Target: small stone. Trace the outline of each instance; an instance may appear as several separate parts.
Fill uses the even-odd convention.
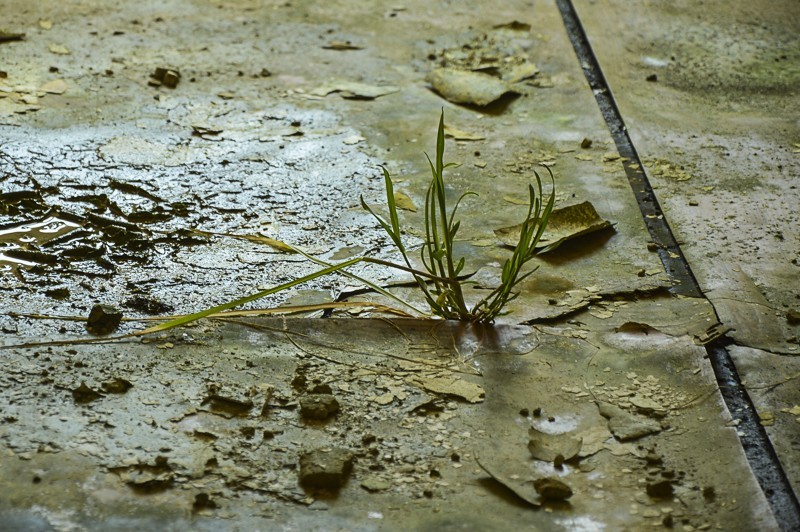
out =
[[[208,394],[201,404],[207,405],[210,410],[218,414],[228,418],[247,416],[254,405],[253,401],[244,394],[238,394],[235,396],[233,391],[227,392],[222,392],[218,386],[214,384],[209,386]]]
[[[332,394],[333,391],[330,385],[325,383],[317,384],[312,387],[309,391],[310,394]]]
[[[368,477],[361,482],[361,487],[370,492],[384,491],[391,488],[392,484],[385,480],[375,477]]]
[[[129,389],[133,387],[133,384],[125,379],[119,378],[117,377],[102,384],[102,387],[105,392],[119,394],[126,393]]]
[[[646,484],[646,491],[649,496],[653,498],[671,498],[674,492],[672,483],[668,480],[663,480],[661,481],[653,482]]]
[[[82,382],[80,386],[72,391],[72,395],[75,402],[79,404],[84,404],[89,403],[104,396],[96,391],[88,387],[85,382]]]
[[[212,509],[217,508],[217,504],[213,501],[207,493],[199,493],[195,495],[195,499],[193,505],[194,510],[197,511],[207,509]]]
[[[570,498],[573,493],[571,487],[559,480],[554,478],[544,478],[534,481],[534,488],[539,495],[544,499],[549,500],[562,501]]]
[[[59,95],[64,93],[68,87],[66,82],[62,79],[57,79],[46,83],[40,87],[40,90],[47,93]]]
[[[648,464],[653,465],[660,465],[663,463],[663,459],[657,453],[650,451],[646,456],[646,460]]]
[[[163,85],[169,88],[175,88],[178,84],[181,78],[181,76],[178,70],[162,67],[157,67],[151,76],[152,79],[150,83],[151,85],[156,86]]]
[[[309,394],[300,398],[300,412],[303,417],[307,419],[324,420],[330,417],[338,412],[340,407],[338,402],[334,396],[330,394]]]
[[[656,82],[658,81],[658,77],[657,74],[651,74],[646,77],[646,81],[651,82]]]
[[[604,417],[608,419],[608,428],[615,437],[621,441],[630,441],[651,434],[657,433],[661,431],[660,424],[647,418],[629,413],[614,405],[598,401],[599,412]]]
[[[333,449],[327,452],[320,450],[312,451],[302,454],[299,461],[300,471],[300,484],[306,488],[336,490],[345,484],[351,472],[354,454],[345,449]]]
[[[661,404],[649,398],[639,395],[635,395],[630,398],[631,404],[635,407],[640,414],[656,417],[662,417],[666,415],[667,411]]]
[[[92,308],[87,321],[86,328],[90,333],[98,335],[108,334],[114,331],[119,325],[123,316],[122,312],[111,306],[101,304],[97,304]]]
[[[800,324],[800,310],[793,309],[786,312],[786,319],[789,324],[795,325]]]
[[[49,47],[50,52],[54,54],[61,55],[68,55],[70,54],[70,50],[64,46],[62,45],[54,44],[50,44]]]

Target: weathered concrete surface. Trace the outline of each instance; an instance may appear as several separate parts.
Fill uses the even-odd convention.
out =
[[[2,351],[8,368],[2,376],[3,423],[0,432],[5,447],[0,465],[0,486],[8,496],[0,505],[2,527],[116,529],[151,527],[162,529],[275,528],[378,530],[540,529],[545,530],[637,530],[652,526],[771,529],[776,526],[746,464],[729,415],[721,403],[703,349],[692,345],[687,336],[624,328],[634,305],[590,331],[573,326],[472,328],[447,322],[348,320],[250,320],[247,325],[203,323],[152,343],[46,347]],[[338,495],[299,487],[301,456],[319,449],[353,454],[355,463]],[[560,441],[580,440],[578,455],[561,466],[532,457],[527,445],[530,426]],[[338,399],[341,412],[327,421],[304,420],[297,408],[302,397],[323,387]],[[644,436],[628,439],[598,412],[598,401],[618,406],[631,423],[651,427]],[[541,501],[531,487],[533,479],[555,477],[570,486],[575,494],[565,503]],[[486,472],[529,497],[535,505],[521,501]],[[115,378],[132,384],[125,392],[111,392]],[[78,388],[93,390],[97,395],[75,394]]]
[[[788,359],[782,356],[750,348],[734,346],[731,353],[749,394],[758,410],[761,421],[770,437],[796,493],[800,491],[800,465],[797,460],[800,452],[800,391],[796,383],[800,377],[800,361],[796,358]]]
[[[725,323],[735,329],[730,336],[742,345],[789,354],[800,354],[800,324],[787,320],[787,312],[800,308],[800,226],[797,208],[800,192],[797,185],[800,120],[796,104],[800,82],[800,7],[793,1],[743,3],[713,2],[673,2],[668,5],[650,1],[578,0],[576,6],[664,210],[701,285]]]
[[[663,209],[700,284],[732,338],[743,349],[736,349],[736,364],[750,381],[759,364],[770,361],[763,380],[779,381],[797,372],[794,359],[768,356],[765,352],[788,355],[800,354],[800,321],[795,317],[800,304],[800,228],[797,206],[800,202],[797,176],[800,172],[800,115],[796,106],[800,76],[800,6],[795,2],[742,3],[714,2],[680,2],[667,5],[646,1],[626,2],[605,0],[575,3]],[[795,464],[800,425],[783,422],[767,430],[796,490],[800,480]],[[754,390],[758,409],[773,413],[790,407],[777,395]]]
[[[2,273],[2,344],[86,335],[81,321],[23,318],[11,312],[85,317],[94,302],[123,306],[128,317],[198,310],[307,273],[315,266],[252,241],[187,233],[190,229],[283,239],[331,262],[362,254],[395,257],[376,224],[359,206],[359,195],[374,206],[383,199],[381,163],[397,176],[397,188],[418,208],[400,212],[410,246],[418,244],[428,169],[422,151],[432,152],[436,118],[444,106],[448,125],[483,140],[447,140],[447,159],[463,163],[446,175],[450,194],[476,190],[481,199],[465,201],[460,244],[480,285],[470,296],[478,297],[497,281],[505,251],[493,231],[520,222],[533,169],[545,162],[555,173],[559,206],[589,200],[614,229],[575,240],[536,261],[540,267],[502,321],[531,323],[488,346],[490,330],[467,334],[451,323],[322,320],[261,322],[259,328],[205,323],[153,339],[150,344],[66,345],[0,351],[10,368],[3,373],[0,481],[15,496],[3,503],[4,524],[32,528],[269,528],[280,524],[305,529],[639,529],[649,525],[768,529],[776,527],[745,461],[705,360],[691,338],[716,321],[708,301],[672,298],[614,149],[552,4],[406,3],[399,8],[352,2],[298,3],[247,1],[221,5],[200,1],[177,0],[165,3],[5,2],[0,11],[4,31],[26,32],[26,40],[1,43],[1,192],[34,191],[23,200],[5,201],[2,225],[42,218],[52,206],[81,226],[66,238],[34,249],[57,260]],[[521,95],[484,110],[453,105],[430,90],[424,78],[432,68],[481,56],[496,69],[524,58],[542,72],[513,86]],[[322,447],[355,454],[353,469],[339,495],[309,493],[298,485],[299,456]],[[528,428],[583,439],[581,455],[562,468],[530,458]],[[537,510],[491,480],[487,470],[538,504],[530,480],[557,476],[573,487],[572,499]],[[620,407],[642,426],[661,425],[661,431],[627,443],[614,438],[594,399]],[[328,301],[359,285],[348,279],[330,278],[261,303]],[[303,421],[296,411],[301,396],[333,393],[342,409],[329,421]],[[175,89],[147,85],[156,67],[178,68],[182,77]],[[356,271],[378,283],[404,279],[393,272],[364,266]],[[399,287],[396,292],[417,303],[419,296]]]
[[[81,237],[40,248],[57,262],[8,278],[16,312],[86,315],[100,293],[104,303],[126,307],[129,316],[197,310],[313,271],[317,266],[250,241],[180,233],[189,229],[273,237],[304,248],[324,260],[338,260],[369,251],[373,256],[396,257],[376,222],[358,206],[361,194],[373,206],[383,201],[383,180],[377,165],[384,163],[397,178],[397,187],[421,210],[429,176],[423,151],[432,152],[438,110],[446,106],[448,125],[486,139],[477,141],[448,141],[447,158],[463,164],[446,177],[454,195],[472,189],[481,199],[465,201],[461,236],[472,270],[485,266],[484,282],[495,283],[507,251],[498,246],[493,230],[520,223],[533,170],[540,161],[551,165],[557,177],[559,206],[588,200],[616,227],[545,258],[525,306],[517,309],[518,322],[553,313],[549,300],[561,300],[566,290],[593,288],[605,294],[650,289],[667,284],[656,255],[646,250],[647,237],[604,124],[574,60],[553,6],[508,5],[484,18],[480,10],[460,8],[441,17],[431,5],[386,12],[334,2],[319,6],[243,3],[223,8],[201,2],[119,5],[116,10],[73,6],[52,12],[6,6],[5,24],[27,30],[27,40],[2,44],[8,59],[7,97],[0,100],[5,140],[3,147],[4,191],[40,189],[43,199],[3,217],[3,223],[29,221],[55,207],[83,225]],[[490,113],[453,105],[430,91],[425,74],[465,45],[476,54],[500,54],[501,60],[525,57],[542,71],[536,85],[517,84],[527,94]],[[346,99],[317,89],[344,81],[398,89],[374,100]],[[177,68],[183,77],[175,89],[147,86],[151,72],[163,66]],[[355,284],[347,278],[328,278],[309,285],[326,300]],[[126,240],[109,247],[108,224],[91,217],[96,214],[125,223]],[[401,211],[411,246],[421,234],[422,212]],[[5,328],[38,335],[41,323],[3,319]],[[494,27],[523,15],[535,22],[531,31]],[[353,270],[381,283],[397,274],[362,266]],[[68,87],[63,94],[45,94],[40,87],[62,78]],[[328,44],[345,40],[362,50],[334,50]],[[162,217],[140,222],[141,211],[158,211]],[[50,43],[67,47],[69,56],[50,52]],[[268,307],[288,299],[283,293],[262,303]],[[65,332],[81,333],[80,324],[65,323]],[[52,18],[52,29],[42,29],[39,18]],[[593,140],[592,148],[580,149],[584,137]],[[141,190],[121,189],[118,183],[133,184]],[[35,113],[27,101],[38,95]],[[87,61],[86,42],[91,43],[91,61]]]

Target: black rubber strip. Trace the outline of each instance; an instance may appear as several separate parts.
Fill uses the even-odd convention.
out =
[[[625,171],[653,242],[657,247],[662,262],[673,284],[671,291],[676,294],[701,298],[705,297],[673,234],[654,193],[609,87],[571,0],[556,0],[569,38],[616,145],[619,155],[624,158]],[[781,529],[788,531],[800,531],[800,504],[750,398],[740,379],[723,337],[707,345],[706,349],[722,396],[730,413],[738,421],[737,430],[743,451]]]

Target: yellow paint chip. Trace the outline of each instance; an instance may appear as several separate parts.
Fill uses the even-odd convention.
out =
[[[49,47],[50,52],[59,55],[68,55],[71,53],[69,49],[62,45],[54,44],[50,44]]]
[[[411,198],[403,192],[398,191],[394,193],[394,197],[397,208],[413,212],[417,212],[417,208],[414,204]]]
[[[66,91],[68,87],[66,82],[62,79],[57,79],[46,83],[40,87],[40,90],[46,93],[51,94],[62,94]]]

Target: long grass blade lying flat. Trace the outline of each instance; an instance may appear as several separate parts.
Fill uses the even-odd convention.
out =
[[[267,245],[282,252],[300,254],[309,260],[326,268],[333,267],[334,265],[317,258],[307,253],[300,248],[282,241],[259,235],[240,235],[229,233],[222,233],[198,230],[193,231],[208,236],[220,236],[248,241]],[[399,298],[378,285],[366,279],[342,269],[339,273],[364,284],[374,291],[401,304],[402,305],[423,316],[427,314]],[[371,212],[373,212],[364,203],[362,197],[362,205]],[[372,213],[379,221],[383,222],[376,214]],[[388,230],[388,226],[384,225],[384,229]],[[370,260],[364,260],[367,262],[373,262]],[[411,268],[410,263],[407,267]]]
[[[149,334],[162,331],[187,324],[220,312],[231,309],[296,286],[340,270],[357,263],[364,259],[356,258],[329,267],[280,285],[219,305],[194,313],[186,315],[152,327],[138,333],[139,334]]]

